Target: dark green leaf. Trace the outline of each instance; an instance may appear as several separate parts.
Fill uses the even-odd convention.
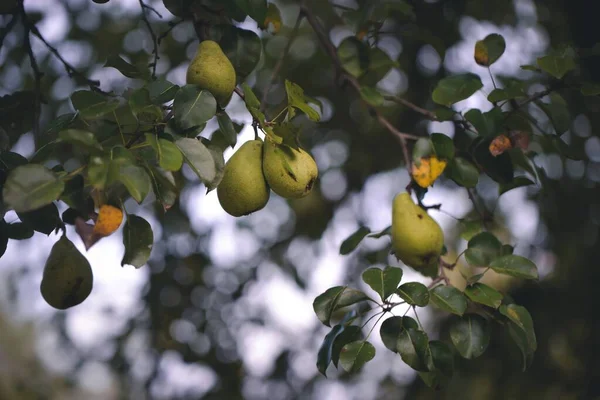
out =
[[[147,172],[141,167],[129,162],[113,161],[112,165],[118,168],[118,179],[127,189],[129,193],[136,202],[141,203],[147,196],[151,189],[151,182]]]
[[[482,283],[477,282],[472,285],[466,287],[464,293],[471,301],[488,306],[493,308],[497,308],[501,305],[503,297],[501,293],[494,289]]]
[[[348,37],[341,42],[337,50],[337,54],[344,69],[349,73],[355,77],[359,77],[365,73],[369,65],[369,49],[367,45],[359,40],[355,37]]]
[[[237,140],[237,133],[229,116],[225,111],[220,111],[222,112],[217,113],[217,119],[220,130],[227,142],[232,148],[236,146]]]
[[[472,188],[476,186],[479,178],[479,172],[475,166],[472,163],[461,157],[456,157],[449,162],[444,172],[445,175],[461,186],[468,188]]]
[[[46,135],[53,135],[68,127],[76,118],[77,114],[73,113],[68,113],[59,116],[49,123],[46,129]]]
[[[102,146],[97,140],[93,133],[85,130],[73,129],[67,129],[59,132],[58,136],[61,140],[72,144],[77,145],[91,152],[97,152],[102,151]]]
[[[383,270],[376,268],[370,268],[363,272],[362,277],[363,281],[369,285],[374,291],[378,293],[383,301],[393,294],[401,280],[403,273],[402,269],[397,267],[388,266]]]
[[[409,304],[415,306],[424,307],[429,304],[430,296],[429,292],[426,286],[418,282],[410,282],[402,284],[396,291],[396,293],[399,296]]]
[[[404,317],[394,316],[384,320],[380,328],[380,334],[382,341],[387,348],[392,351],[398,353],[397,343],[400,333],[405,329],[409,328],[418,329],[419,327],[417,322],[413,319],[409,317]]]
[[[324,325],[329,326],[331,317],[334,311],[343,307],[351,305],[369,298],[366,295],[360,291],[346,287],[348,286],[337,286],[329,289],[320,295],[316,297],[313,303],[313,308],[315,313],[319,319]]]
[[[439,308],[457,315],[462,316],[466,310],[467,306],[467,301],[463,293],[454,287],[452,286],[441,285],[434,288],[430,291],[430,301]]]
[[[360,90],[361,97],[369,104],[373,106],[381,106],[384,101],[383,95],[376,89],[368,86],[363,86]]]
[[[454,355],[448,345],[440,341],[435,340],[429,342],[429,345],[431,352],[435,369],[435,370],[439,371],[449,378],[453,377],[454,369]]]
[[[173,175],[171,172],[161,170],[147,166],[145,166],[151,179],[154,193],[157,199],[166,211],[174,205],[178,197],[178,192]]]
[[[4,228],[0,227],[0,236],[5,236],[11,239],[19,240],[23,240],[28,239],[32,237],[34,233],[34,229],[31,228],[28,224],[22,223],[17,222],[17,223],[8,224],[4,224]]]
[[[453,141],[451,138],[444,134],[438,133],[433,133],[430,137],[431,143],[433,144],[433,148],[438,158],[449,160],[453,159],[455,154],[455,149]]]
[[[353,251],[367,235],[371,232],[369,228],[362,226],[355,232],[343,241],[340,247],[339,253],[342,255],[346,255]]]
[[[223,154],[223,150],[218,145],[213,143],[209,140],[203,137],[199,138],[209,151],[215,163],[216,174],[214,179],[206,185],[207,187],[207,193],[215,189],[221,181],[223,177],[224,173],[224,169],[225,163]]]
[[[170,101],[174,99],[176,94],[180,88],[179,86],[172,83],[162,78],[158,78],[158,79],[149,83],[146,87],[148,91],[151,100],[153,104],[161,105]]]
[[[580,89],[581,93],[585,96],[595,96],[600,95],[600,84],[591,82],[585,82],[587,83],[583,83]]]
[[[493,139],[492,137],[488,137],[475,146],[474,153],[474,158],[476,162],[487,175],[495,181],[501,184],[509,183],[513,180],[514,174],[514,168],[510,157],[507,151],[494,157],[490,152],[489,147]]]
[[[562,79],[563,76],[568,72],[572,70],[576,67],[575,61],[572,55],[568,54],[561,55],[548,55],[537,59],[537,64],[540,69],[558,79]]]
[[[27,226],[36,231],[49,235],[59,227],[62,226],[62,221],[60,218],[58,210],[54,203],[50,203],[40,208],[26,212],[18,212],[17,214],[22,222]]]
[[[198,140],[190,138],[182,138],[174,142],[183,155],[185,161],[207,187],[210,187],[217,177],[218,172],[214,158],[210,151],[203,143]]]
[[[361,340],[363,337],[362,331],[360,327],[351,325],[353,326],[346,326],[344,330],[334,340],[331,355],[331,360],[337,369],[341,352],[343,347],[347,344],[356,341]]]
[[[492,261],[489,267],[498,273],[525,279],[538,279],[538,273],[536,265],[530,260],[521,256],[511,254],[499,257]]]
[[[24,212],[34,210],[50,203],[58,198],[64,189],[64,182],[58,178],[54,173],[41,165],[33,164],[26,164],[18,167],[12,170],[9,174],[3,188],[3,199],[6,206],[13,209],[17,212]]]
[[[218,41],[222,49],[233,65],[236,72],[238,82],[242,82],[254,69],[260,60],[262,51],[262,42],[255,32],[243,29],[228,24],[214,27],[220,32],[220,38]]]
[[[125,76],[134,79],[138,79],[149,80],[151,76],[150,71],[145,69],[141,70],[135,66],[129,63],[119,56],[114,55],[109,57],[105,63],[104,67],[111,67],[116,69],[120,72]]]
[[[428,371],[433,369],[433,361],[431,355],[431,351],[429,347],[429,341],[427,335],[424,331],[415,328],[405,327],[398,336],[397,345],[398,352],[405,363],[417,371]]]
[[[369,62],[367,70],[360,78],[360,82],[362,85],[373,86],[386,76],[392,67],[398,67],[398,63],[390,58],[389,55],[378,47],[370,47],[368,57]]]
[[[468,314],[463,317],[454,319],[450,327],[450,337],[455,347],[463,358],[470,359],[476,358],[483,354],[489,345],[490,337],[490,327],[488,321],[484,318],[476,314]]]
[[[267,11],[267,0],[234,0],[236,5],[246,14],[248,15],[258,23],[258,25],[262,25],[266,17]]]
[[[129,213],[123,231],[123,243],[125,248],[125,252],[120,266],[129,265],[139,268],[146,264],[150,257],[151,251],[154,243],[153,232],[149,223],[143,218]]]
[[[513,254],[514,250],[514,247],[510,245],[506,244],[502,246],[501,256],[502,255],[509,255]]]
[[[215,115],[217,104],[215,99],[209,91],[200,89],[197,85],[184,85],[177,93],[174,100],[173,109],[175,120],[178,126],[183,129],[187,129],[204,124]]]
[[[374,346],[369,341],[356,341],[346,344],[342,349],[340,355],[339,362],[343,369],[349,372],[355,372],[361,369],[362,366],[374,358],[376,351]]]
[[[502,305],[499,309],[500,313],[509,319],[508,329],[511,336],[522,352],[524,360],[523,370],[530,364],[533,354],[537,348],[537,341],[533,324],[533,321],[530,314],[524,307],[514,304],[509,304],[507,305]]]
[[[331,362],[332,358],[332,352],[334,341],[345,329],[344,325],[339,324],[334,326],[331,330],[325,337],[317,354],[317,363],[316,363],[318,371],[325,376],[327,376],[326,373],[327,368]]]
[[[479,76],[471,73],[456,75],[445,78],[440,81],[433,92],[432,97],[435,102],[442,105],[449,106],[467,98],[468,98],[484,86],[483,85]]]
[[[498,34],[490,34],[483,39],[476,42],[475,47],[475,53],[474,57],[477,64],[488,67],[497,61],[505,51],[506,45],[504,38]]]
[[[567,103],[560,94],[554,92],[549,95],[550,99],[550,103],[545,103],[539,100],[535,101],[535,104],[541,108],[549,118],[551,121],[557,134],[559,135],[570,129],[571,123],[571,118]]]
[[[500,255],[502,244],[494,235],[488,232],[481,232],[470,239],[468,243],[468,248],[465,252],[465,259],[470,265],[477,266],[488,266],[490,262]]]
[[[117,100],[92,91],[79,90],[73,93],[70,98],[73,106],[79,112],[79,116],[85,119],[95,119],[100,117],[115,110],[119,107],[119,101]]]
[[[146,135],[146,139],[153,149],[156,154],[160,167],[168,171],[177,171],[182,168],[183,158],[182,153],[174,143],[165,139],[159,138],[155,134],[148,133]]]
[[[482,231],[482,226],[481,221],[477,220],[471,221],[460,220],[461,230],[461,238],[468,241],[477,234]]]
[[[516,188],[521,187],[532,185],[534,184],[534,182],[527,178],[523,177],[515,177],[510,183],[506,184],[500,184],[499,187],[499,195],[501,195],[511,190]]]

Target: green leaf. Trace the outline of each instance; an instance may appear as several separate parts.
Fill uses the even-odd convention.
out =
[[[455,153],[455,149],[453,141],[451,138],[444,134],[438,133],[433,133],[430,137],[431,142],[435,153],[438,158],[443,159],[450,160],[454,158]]]
[[[359,40],[355,37],[348,37],[341,42],[337,50],[337,54],[344,69],[350,74],[357,78],[365,73],[369,65],[369,49],[367,45]]]
[[[266,17],[267,11],[267,0],[234,0],[236,5],[246,14],[256,21],[259,25],[263,24]]]
[[[513,254],[514,250],[514,247],[510,245],[506,244],[502,246],[501,256],[502,255],[509,255]]]
[[[600,84],[592,82],[585,82],[587,83],[583,83],[580,89],[581,93],[585,96],[595,96],[600,95]]]
[[[501,305],[503,297],[501,293],[494,289],[482,283],[477,282],[472,285],[466,287],[464,293],[471,301],[488,306],[493,308],[497,308]]]
[[[481,136],[495,136],[502,127],[502,123],[504,118],[502,111],[499,107],[495,107],[483,114],[480,109],[472,109],[465,113],[465,119],[470,122]]]
[[[510,183],[506,184],[500,184],[499,187],[499,195],[501,195],[513,189],[521,187],[533,185],[535,183],[529,179],[525,177],[515,177]]]
[[[134,79],[138,79],[149,80],[151,77],[150,71],[145,69],[141,70],[135,66],[129,63],[119,56],[110,56],[105,63],[104,67],[111,67],[116,69],[120,72],[125,76]]]
[[[17,153],[13,152],[6,151],[2,151],[0,154],[0,170],[8,173],[12,170],[22,165],[28,164],[28,160],[24,157]]]
[[[429,347],[429,341],[427,335],[424,331],[415,328],[409,327],[402,330],[398,336],[397,345],[397,349],[403,361],[412,368],[417,371],[427,371],[433,369],[433,361],[431,355],[431,351]]]
[[[93,133],[85,130],[73,129],[67,129],[59,132],[58,136],[61,140],[72,144],[77,145],[89,151],[94,152],[102,151],[103,149],[101,145],[97,140]]]
[[[145,136],[147,141],[153,149],[159,162],[160,167],[168,171],[177,171],[181,169],[183,162],[183,157],[181,152],[177,146],[172,142],[165,139],[159,138],[155,135],[151,133],[147,133]]]
[[[507,255],[494,259],[489,266],[493,270],[498,273],[525,279],[538,279],[538,273],[536,265],[530,260],[522,256],[512,255]]]
[[[498,34],[490,34],[483,39],[476,42],[475,47],[475,54],[474,56],[476,63],[482,66],[488,67],[497,61],[505,51],[506,45],[504,38]]]
[[[155,104],[161,105],[170,101],[174,99],[180,87],[168,81],[163,78],[159,78],[147,84],[146,89],[147,89],[152,103]]]
[[[26,212],[16,212],[20,220],[28,227],[36,231],[49,235],[62,225],[62,221],[59,215],[58,209],[54,203],[50,203],[40,208]]]
[[[434,113],[438,121],[452,121],[456,115],[457,113],[456,111],[450,108],[443,107],[439,107],[434,110]]]
[[[530,314],[525,307],[514,304],[509,304],[500,306],[499,311],[502,315],[506,316],[525,337],[527,346],[523,349],[525,353],[533,353],[537,348],[537,341],[534,328],[533,321]]]
[[[488,321],[484,318],[476,314],[468,314],[460,318],[455,318],[452,322],[450,328],[450,338],[455,347],[463,358],[470,359],[476,358],[483,354],[489,345],[490,337],[490,327]]]
[[[461,238],[468,241],[477,234],[482,231],[482,226],[481,221],[477,220],[471,221],[460,220],[461,230]]]
[[[288,104],[288,111],[291,117],[295,114],[294,107],[305,113],[310,120],[315,121],[319,121],[320,119],[319,113],[315,110],[309,105],[303,89],[298,85],[286,79],[285,84],[286,89]]]
[[[202,125],[212,118],[215,114],[217,104],[215,99],[209,91],[200,89],[197,85],[184,85],[177,93],[174,100],[173,107],[174,116],[178,126],[183,129],[187,129]]]
[[[260,105],[260,101],[254,93],[252,89],[248,84],[244,83],[243,82],[242,87],[244,94],[244,100],[247,106],[250,107],[259,109]]]
[[[429,345],[433,359],[433,363],[435,370],[439,371],[449,378],[453,377],[454,369],[454,355],[449,346],[442,342],[437,340],[429,341]]]
[[[342,255],[346,255],[350,253],[355,250],[362,240],[371,232],[369,228],[362,226],[360,228],[342,242],[339,252]]]
[[[468,244],[468,248],[465,252],[465,258],[468,263],[473,266],[488,266],[491,262],[493,260],[500,255],[502,244],[494,235],[488,232],[481,232],[469,240]]]
[[[423,137],[418,139],[413,146],[412,155],[413,162],[417,164],[417,166],[420,165],[421,158],[428,157],[434,153],[434,149],[433,146],[432,141],[428,138]]]
[[[366,86],[362,86],[360,90],[361,97],[369,104],[373,106],[380,106],[384,103],[384,98],[378,90],[374,88]]]
[[[383,322],[380,328],[380,334],[383,344],[390,350],[397,353],[398,352],[397,343],[400,333],[405,329],[411,328],[418,329],[418,323],[413,319],[409,317],[405,317],[393,316],[383,321]]]
[[[90,182],[95,188],[102,189],[107,185],[109,180],[108,176],[110,168],[111,161],[105,157],[94,156],[90,158],[87,170],[87,176]]]
[[[568,54],[563,54],[561,55],[548,55],[543,57],[537,58],[537,64],[540,69],[558,79],[562,79],[564,75],[568,72],[572,70],[576,67],[575,61],[572,55]]]
[[[182,138],[174,142],[183,155],[185,161],[207,187],[211,188],[218,175],[217,167],[213,156],[208,148],[203,143],[198,140],[190,138]]]
[[[200,137],[200,141],[204,144],[211,154],[215,163],[216,174],[214,179],[207,185],[207,193],[213,190],[218,186],[222,179],[224,174],[224,170],[225,162],[223,154],[223,150],[218,145],[203,137]]]
[[[442,79],[437,85],[432,94],[433,101],[441,105],[450,106],[460,101],[468,98],[484,86],[483,85],[479,76],[471,73],[456,75]]]
[[[467,301],[463,293],[454,287],[452,286],[441,285],[434,288],[430,291],[430,301],[439,308],[457,315],[462,316],[466,310],[467,306]]]
[[[392,60],[386,52],[377,47],[370,47],[368,55],[368,67],[365,73],[360,78],[361,85],[374,86],[387,75],[391,68],[399,66],[398,62]]]
[[[367,299],[369,298],[362,292],[358,290],[349,288],[346,286],[337,286],[329,289],[320,295],[316,297],[313,303],[313,309],[319,320],[326,326],[330,326],[330,320],[333,312],[339,309]]]
[[[220,131],[226,139],[228,144],[233,148],[234,148],[237,142],[237,133],[229,116],[225,111],[220,111],[217,115],[217,119]]]
[[[143,218],[129,213],[123,231],[123,243],[125,248],[125,252],[121,262],[121,266],[130,265],[139,268],[146,264],[150,257],[154,241],[153,232],[149,223]]]
[[[418,282],[410,282],[402,284],[396,291],[396,294],[406,301],[409,305],[423,307],[427,306],[429,304],[430,296],[429,292],[426,286]]]
[[[133,114],[140,123],[154,124],[163,120],[163,113],[160,107],[153,103],[150,97],[150,94],[147,88],[143,87],[133,91],[128,98],[128,103]]]
[[[468,188],[472,188],[477,185],[479,177],[479,171],[472,163],[461,157],[456,157],[448,163],[444,173],[448,177],[461,186]]]
[[[350,325],[352,326],[346,326],[344,330],[334,340],[331,355],[331,360],[336,368],[337,368],[342,349],[346,344],[363,339],[362,329],[358,326]]]
[[[388,227],[379,232],[368,234],[367,236],[371,238],[375,238],[377,239],[387,235],[391,235],[391,226],[388,226]]]
[[[505,88],[500,88],[492,90],[488,96],[488,101],[495,103],[499,102],[513,99],[521,97],[526,97],[527,95],[525,91],[524,83],[520,82],[518,83],[512,82]]]
[[[242,82],[255,68],[260,60],[262,51],[262,42],[255,32],[239,28],[232,25],[228,24],[215,26],[215,29],[219,31],[219,35],[214,37],[219,43],[223,51],[231,62],[236,72],[238,82]]]
[[[343,369],[349,372],[355,372],[361,369],[362,366],[374,358],[376,351],[374,346],[369,341],[355,341],[347,344],[343,347],[340,355],[339,362]]]
[[[33,164],[28,164],[17,167],[10,172],[3,187],[3,200],[6,206],[13,209],[17,212],[24,212],[34,210],[50,203],[58,198],[64,189],[64,182],[58,178],[54,173],[41,165]]]
[[[46,129],[46,135],[51,135],[56,134],[62,130],[68,127],[76,118],[78,114],[72,113],[68,113],[59,116],[49,123]]]
[[[344,325],[340,324],[334,326],[331,330],[325,337],[318,352],[317,357],[317,368],[319,372],[325,376],[327,376],[326,373],[327,368],[331,362],[332,358],[332,353],[333,345],[335,340],[345,329]]]
[[[511,182],[514,176],[514,168],[509,153],[505,152],[494,157],[490,152],[489,147],[493,139],[491,136],[480,141],[475,147],[473,154],[475,161],[486,174],[495,181],[499,183],[504,184]]]
[[[376,268],[370,268],[363,272],[362,277],[363,281],[369,285],[374,291],[378,293],[383,301],[395,292],[401,280],[403,273],[402,269],[397,267],[388,266],[383,270]]]
[[[571,123],[571,118],[567,103],[561,95],[555,92],[554,92],[549,95],[550,99],[550,103],[545,103],[539,100],[535,100],[535,104],[541,108],[551,121],[557,134],[559,135],[570,129]]]
[[[72,104],[82,118],[87,119],[96,119],[119,108],[119,100],[105,96],[96,92],[80,90],[73,93],[70,98]]]
[[[145,165],[152,182],[152,187],[155,195],[165,211],[171,208],[176,203],[178,196],[178,190],[172,173],[167,171],[161,170]]]
[[[137,203],[141,203],[147,196],[151,189],[151,182],[147,172],[141,167],[129,162],[124,162],[119,161],[111,163],[118,168],[118,180],[125,186],[132,197]]]

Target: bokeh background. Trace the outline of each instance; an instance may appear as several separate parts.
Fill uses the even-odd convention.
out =
[[[289,202],[273,194],[266,208],[245,218],[232,218],[221,209],[215,192],[208,193],[194,175],[184,168],[185,185],[178,203],[165,214],[148,199],[141,206],[129,201],[126,208],[152,222],[155,243],[150,263],[139,270],[119,266],[123,251],[120,231],[96,244],[87,254],[95,274],[94,291],[83,304],[61,313],[45,304],[38,291],[44,262],[58,236],[38,234],[28,241],[12,241],[0,262],[0,399],[171,399],[176,398],[203,399],[453,399],[593,399],[600,393],[600,304],[597,287],[600,281],[600,99],[563,92],[572,114],[572,128],[561,137],[586,154],[582,161],[567,160],[532,143],[535,163],[543,170],[542,185],[516,189],[498,198],[496,183],[481,178],[476,193],[494,214],[503,241],[515,245],[515,252],[533,258],[540,271],[540,281],[526,284],[489,273],[485,281],[509,293],[532,313],[540,345],[531,369],[521,373],[518,349],[497,329],[487,352],[478,360],[461,362],[450,387],[438,393],[426,388],[411,369],[383,346],[377,333],[371,337],[379,353],[359,375],[349,376],[330,369],[328,380],[316,372],[316,353],[326,330],[313,315],[312,299],[334,284],[351,284],[369,292],[359,277],[368,266],[399,265],[387,253],[389,238],[366,239],[352,255],[339,256],[339,244],[362,224],[377,232],[390,224],[392,198],[409,183],[398,143],[367,112],[356,97],[336,85],[331,65],[310,27],[304,22],[267,100],[273,106],[284,100],[283,77],[296,82],[324,104],[321,123],[302,120],[302,143],[316,158],[321,176],[310,196]],[[431,110],[430,92],[440,78],[450,73],[473,72],[481,75],[485,89],[455,106],[457,110],[492,107],[485,99],[493,85],[487,71],[473,63],[473,44],[490,33],[501,33],[508,44],[505,54],[491,69],[497,75],[539,82],[536,74],[519,68],[561,43],[588,49],[599,41],[597,24],[586,0],[413,0],[417,24],[392,15],[382,28],[380,48],[399,63],[376,86]],[[102,67],[108,56],[120,55],[134,62],[144,62],[152,50],[152,40],[140,17],[139,0],[113,0],[103,6],[88,0],[25,0],[25,8],[35,19],[40,32],[70,63],[91,78],[100,80],[102,90],[119,92],[137,85],[114,69]],[[430,213],[444,227],[450,260],[466,246],[456,219],[475,215],[465,189],[441,178],[424,198],[427,204],[442,203],[441,210]],[[73,110],[68,97],[78,87],[40,41],[32,37],[32,46],[45,75],[41,85],[47,101],[42,107],[42,127],[56,116]],[[259,93],[266,87],[298,13],[295,1],[278,0],[284,23],[279,35],[260,31],[250,18],[239,26],[256,31],[264,41],[262,60],[247,81]],[[179,23],[161,45],[157,73],[176,84],[185,84],[185,71],[198,42],[191,22]],[[23,43],[23,30],[19,26],[6,36],[0,52],[0,95],[33,87],[33,75]],[[334,45],[357,32],[336,22],[344,7],[359,8],[368,1],[335,0],[336,7],[323,0],[314,0],[310,9],[324,21]],[[454,124],[430,122],[398,105],[385,112],[399,129],[420,135],[438,132],[454,137]],[[250,117],[238,97],[226,108],[235,122],[246,124],[235,148],[253,137]],[[444,334],[445,314],[429,308],[418,313],[432,339]],[[147,14],[157,33],[167,31],[169,21],[177,21],[159,1],[146,1],[162,15]],[[580,74],[598,82],[600,67],[597,55],[582,59]],[[36,138],[26,133],[12,150],[31,157],[36,148]],[[543,112],[530,105],[540,127],[549,126]],[[405,267],[404,280],[430,281]],[[71,228],[67,234],[83,252],[83,244]],[[455,286],[465,285],[457,270],[451,277]],[[209,122],[202,135],[208,137],[218,126]],[[533,83],[528,92],[536,93],[544,87]],[[8,212],[7,221],[17,220],[16,214]],[[10,19],[0,15],[0,27]]]

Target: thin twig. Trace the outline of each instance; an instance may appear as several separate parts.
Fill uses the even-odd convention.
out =
[[[34,76],[34,104],[33,127],[33,135],[37,138],[39,134],[39,122],[41,111],[41,79],[43,75],[38,64],[30,42],[30,24],[24,24],[23,40],[29,57],[30,63]],[[27,20],[27,17],[23,2],[19,3],[19,12],[23,20]]]
[[[155,79],[156,77],[156,71],[157,63],[159,58],[158,53],[158,39],[146,15],[146,9],[155,12],[160,19],[163,16],[155,10],[155,9],[148,5],[143,2],[143,0],[139,0],[140,5],[142,14],[142,18],[148,30],[152,40],[153,44],[153,49],[154,61],[150,65],[152,68],[152,78]]]
[[[300,7],[301,12],[313,28],[321,44],[331,59],[338,77],[341,83],[345,82],[351,85],[360,96],[361,85],[356,78],[346,73],[338,56],[337,51],[323,27],[309,8],[303,3]],[[411,164],[407,143],[407,140],[419,140],[418,136],[413,135],[402,132],[396,128],[383,116],[379,110],[366,103],[370,110],[376,117],[379,123],[395,136],[397,137],[401,145],[406,165],[410,174]]]
[[[487,211],[484,207],[482,210],[479,205],[471,188],[466,188],[469,197],[473,205],[475,210],[480,217],[484,227],[485,228],[487,229],[488,215]]]
[[[234,90],[235,93],[243,100],[245,100],[245,96],[243,92],[240,88],[236,87]]]
[[[424,116],[428,119],[434,121],[438,120],[433,112],[418,106],[411,102],[399,97],[395,96],[388,96],[384,96],[384,100],[392,101],[402,105]]]
[[[273,69],[270,79],[265,89],[261,100],[260,111],[264,112],[266,105],[266,100],[269,93],[276,78],[280,71],[283,66],[286,57],[296,37],[300,27],[303,16],[302,10],[300,10],[296,19],[296,21],[287,43],[276,64]]]
[[[173,29],[184,21],[183,19],[182,19],[175,22],[171,21],[168,23],[169,27],[167,30],[157,37],[157,44],[160,45],[162,41],[163,40],[164,40]]]

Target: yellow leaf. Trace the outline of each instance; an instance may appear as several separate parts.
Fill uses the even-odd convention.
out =
[[[109,205],[101,205],[96,222],[93,231],[94,235],[103,236],[107,236],[111,234],[118,229],[122,222],[123,218],[123,214],[122,210],[116,207]]]
[[[420,186],[424,188],[431,186],[444,170],[447,164],[447,160],[441,160],[434,156],[421,158],[418,162],[413,164],[411,174],[416,183]]]
[[[483,40],[481,40],[476,42],[474,56],[476,63],[482,66],[488,66],[489,64],[489,57],[487,48]]]
[[[275,34],[279,32],[282,24],[281,19],[281,15],[279,10],[275,4],[269,3],[266,16],[264,22],[264,29],[266,29],[271,23],[272,27],[272,33]]]

